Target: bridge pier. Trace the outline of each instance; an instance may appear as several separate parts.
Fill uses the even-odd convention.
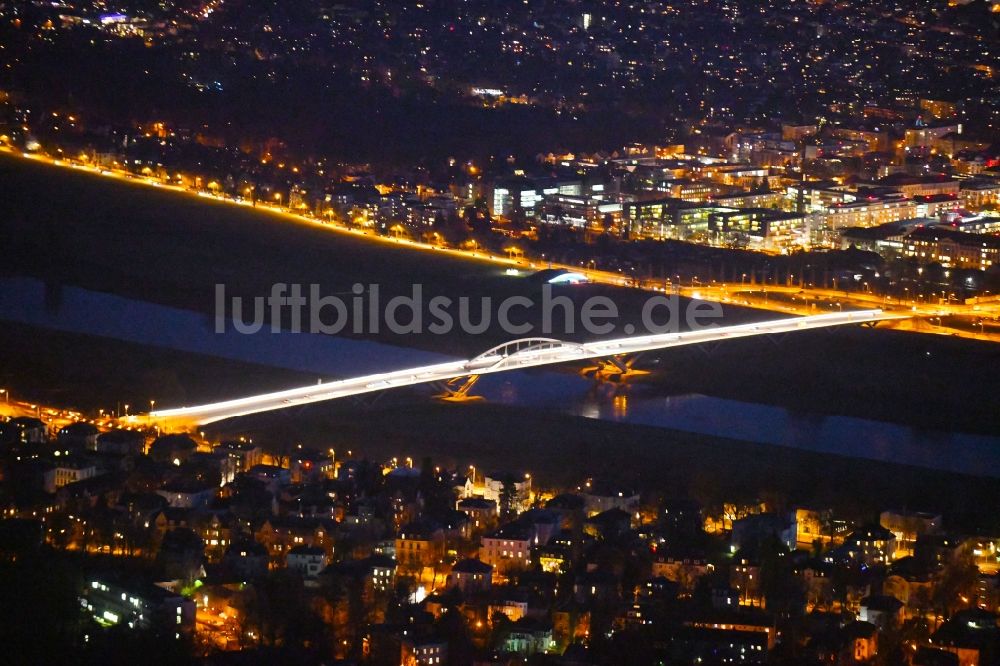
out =
[[[473,375],[454,378],[445,382],[443,392],[434,397],[443,400],[453,402],[460,402],[481,401],[485,399],[481,396],[470,394],[470,391],[480,378],[480,375]]]
[[[631,377],[649,374],[649,371],[634,368],[635,362],[643,355],[639,353],[631,356],[617,355],[606,358],[596,359],[597,366],[589,366],[581,369],[580,374],[586,377],[592,377],[601,381],[622,382]]]

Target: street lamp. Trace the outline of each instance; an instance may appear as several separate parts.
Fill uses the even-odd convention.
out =
[[[128,416],[129,404],[124,404],[124,410],[126,418]]]
[[[4,394],[6,403],[9,404],[9,391],[6,389],[0,389],[0,393]]]

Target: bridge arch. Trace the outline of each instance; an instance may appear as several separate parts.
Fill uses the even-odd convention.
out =
[[[538,352],[551,351],[555,352],[572,350],[586,353],[587,349],[583,344],[571,343],[552,338],[535,337],[512,340],[496,346],[485,351],[470,360],[467,365],[471,369],[483,370],[488,368],[492,369],[510,364],[519,357]]]

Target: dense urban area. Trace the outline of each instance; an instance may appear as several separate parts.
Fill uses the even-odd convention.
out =
[[[724,0],[453,0],[69,0],[58,2],[0,0],[0,159],[253,212],[381,244],[387,254],[425,251],[495,263],[513,275],[546,270],[626,292],[662,292],[791,316],[873,309],[899,314],[900,331],[988,347],[1000,341],[1000,0]],[[157,400],[99,410],[44,402],[0,374],[0,638],[12,663],[397,664],[854,664],[987,666],[1000,663],[1000,473],[949,478],[900,495],[840,477],[821,490],[793,481],[718,484],[711,470],[667,487],[593,474],[592,459],[609,468],[625,466],[612,450],[565,456],[561,479],[527,469],[512,431],[506,465],[484,465],[458,450],[442,461],[415,447],[395,451],[346,443],[332,430],[320,449],[292,433],[264,444],[226,430],[171,432],[155,419]],[[41,219],[0,205],[1,274],[51,278],[53,238],[76,220]]]
[[[35,406],[44,419],[20,415],[3,424],[5,494],[2,548],[6,590],[24,606],[40,605],[52,612],[45,642],[7,640],[42,660],[63,650],[98,658],[115,642],[136,656],[153,641],[178,640],[177,657],[243,649],[291,660],[361,660],[371,663],[501,663],[559,657],[557,663],[754,663],[798,659],[797,663],[905,662],[949,664],[947,655],[986,665],[996,654],[996,612],[1000,603],[998,533],[950,524],[939,514],[888,508],[869,516],[846,501],[837,509],[793,505],[776,492],[756,499],[723,498],[707,479],[656,494],[586,478],[575,488],[545,488],[527,472],[440,468],[427,458],[372,461],[351,451],[318,450],[292,445],[272,454],[245,438],[218,443],[182,435],[151,436]],[[79,603],[61,588],[38,594],[51,578],[76,587]]]

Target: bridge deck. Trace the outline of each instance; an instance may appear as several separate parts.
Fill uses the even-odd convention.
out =
[[[153,423],[178,425],[199,425],[234,417],[394,388],[438,381],[445,381],[474,374],[479,375],[553,364],[630,354],[687,345],[764,335],[907,318],[903,315],[885,313],[879,309],[787,318],[757,323],[712,328],[696,331],[629,337],[580,344],[548,339],[531,339],[511,342],[492,349],[473,359],[449,362],[358,377],[203,405],[155,411],[146,417]]]

